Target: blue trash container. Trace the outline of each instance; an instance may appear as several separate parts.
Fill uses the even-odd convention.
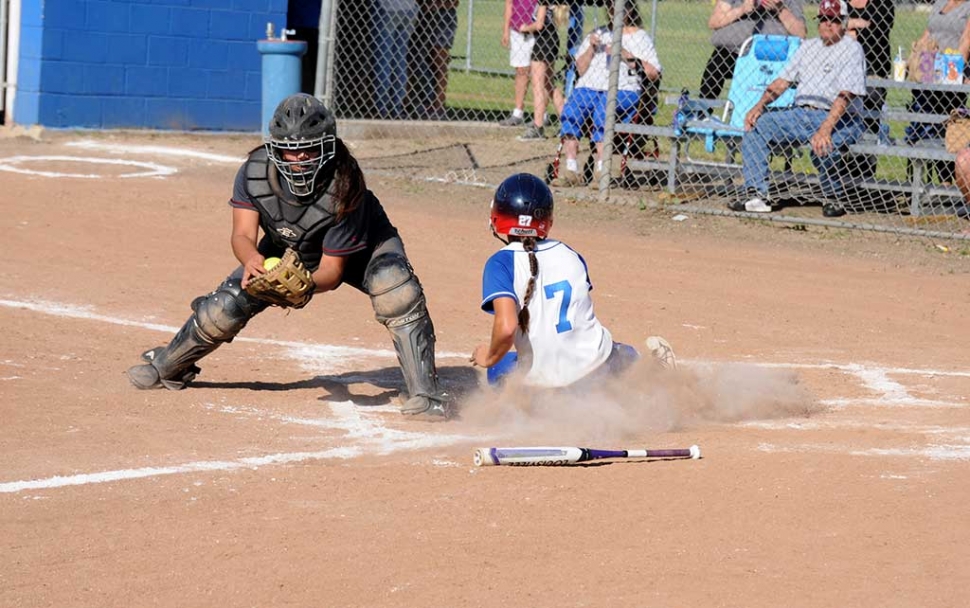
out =
[[[300,92],[302,65],[302,57],[307,51],[307,42],[298,40],[266,39],[257,41],[257,48],[262,57],[262,131],[265,138],[268,134],[268,125],[275,109],[282,100],[289,96]]]

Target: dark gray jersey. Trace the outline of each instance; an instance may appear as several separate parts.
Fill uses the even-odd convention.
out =
[[[334,181],[331,177],[319,196],[310,203],[300,204],[284,194],[285,187],[280,184],[276,168],[268,159],[264,147],[253,151],[237,173],[230,205],[237,208],[252,209],[259,213],[261,227],[265,235],[258,246],[263,255],[277,255],[287,248],[292,248],[298,252],[305,265],[312,271],[319,267],[321,256],[355,256],[359,254],[368,259],[375,248],[387,239],[397,236],[397,231],[387,217],[378,199],[368,190],[355,210],[341,219],[337,217],[337,202],[333,196]]]

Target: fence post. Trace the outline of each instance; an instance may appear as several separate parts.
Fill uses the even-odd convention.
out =
[[[467,21],[466,43],[465,58],[465,72],[466,74],[470,72],[472,65],[472,37],[474,13],[474,0],[468,0]]]
[[[314,88],[314,96],[322,100],[327,107],[331,106],[330,100],[332,96],[331,78],[333,57],[333,29],[339,4],[338,0],[322,0],[318,29],[318,44],[316,70]]]
[[[602,158],[603,166],[599,179],[598,188],[601,200],[607,200],[609,196],[611,174],[614,132],[616,119],[616,107],[620,64],[622,60],[622,39],[626,8],[626,0],[617,0],[614,7],[612,40],[606,108],[606,120],[604,129]]]

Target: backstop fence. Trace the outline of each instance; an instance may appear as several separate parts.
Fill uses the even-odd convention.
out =
[[[562,196],[609,196],[612,200],[671,201],[695,212],[746,215],[778,221],[850,227],[945,238],[970,239],[970,213],[954,158],[970,131],[954,114],[966,111],[965,58],[959,54],[959,38],[970,11],[938,15],[941,4],[894,4],[893,0],[871,0],[861,9],[836,0],[714,0],[582,0],[562,5],[517,0],[510,18],[504,0],[326,0],[317,92],[334,108],[342,124],[379,141],[376,155],[361,159],[365,167],[417,177],[492,186],[512,172],[525,171],[546,177]]]

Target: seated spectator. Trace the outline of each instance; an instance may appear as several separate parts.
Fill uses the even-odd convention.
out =
[[[846,10],[842,0],[821,0],[818,11],[819,37],[805,41],[776,80],[771,83],[759,101],[745,116],[745,132],[741,145],[745,191],[742,197],[728,205],[731,210],[767,213],[773,211],[768,196],[770,153],[773,147],[810,144],[812,161],[819,173],[822,194],[828,201],[822,206],[825,217],[836,217],[846,214],[838,200],[844,192],[840,177],[841,163],[841,150],[859,139],[863,130],[861,97],[866,94],[865,77],[866,69],[863,49],[859,43],[846,35]],[[794,83],[798,84],[793,108],[765,112],[766,107],[788,89]]]
[[[701,81],[700,98],[715,99],[721,94],[725,80],[732,78],[739,50],[745,41],[754,34],[792,35],[802,38],[806,37],[806,27],[802,0],[717,0],[707,26],[712,30],[711,41],[714,49],[706,65]]]
[[[612,51],[612,33],[608,27],[601,27],[590,33],[584,40],[578,51],[575,62],[579,78],[573,91],[566,102],[561,114],[563,149],[566,159],[566,168],[554,182],[556,186],[575,186],[584,184],[577,162],[579,139],[587,122],[592,118],[591,141],[596,144],[597,163],[594,173],[597,179],[602,171],[602,143],[606,118],[606,101],[609,78],[609,61]],[[625,65],[620,66],[616,110],[618,122],[629,122],[639,103],[642,76],[654,82],[660,79],[662,68],[651,38],[641,27],[641,20],[636,4],[629,4],[625,13],[621,53]],[[611,2],[609,9],[611,23],[613,10]]]
[[[927,22],[927,27],[922,36],[921,40],[932,38],[941,52],[949,48],[956,49],[967,60],[970,56],[970,0],[936,0]],[[932,91],[916,89],[909,109],[914,112],[937,114],[948,114],[953,110],[965,105],[967,98],[966,93],[946,91]],[[914,123],[906,128],[906,141],[911,144],[926,139],[938,139],[944,137],[944,127],[938,124],[928,123]],[[949,183],[953,182],[953,164],[945,160],[932,163],[941,182]]]

